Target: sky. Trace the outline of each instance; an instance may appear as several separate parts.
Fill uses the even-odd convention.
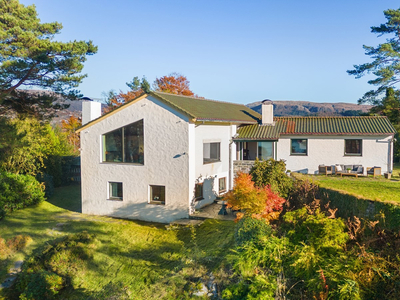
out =
[[[24,5],[35,4],[41,22],[59,22],[63,24],[62,32],[54,38],[59,41],[82,40],[92,40],[98,47],[98,53],[88,57],[83,71],[87,76],[79,87],[83,95],[92,98],[103,98],[102,93],[111,90],[127,92],[129,88],[124,84],[136,76],[144,76],[152,83],[156,78],[176,72],[186,76],[194,93],[205,98],[245,104],[265,99],[322,102],[342,102],[355,103],[366,92],[374,88],[366,83],[372,76],[356,79],[346,73],[355,65],[372,61],[364,52],[362,45],[375,46],[387,39],[372,33],[370,28],[386,22],[383,11],[387,9],[400,9],[400,2],[392,0],[337,0],[333,1],[309,0],[220,1],[216,0],[140,0],[19,0]]]

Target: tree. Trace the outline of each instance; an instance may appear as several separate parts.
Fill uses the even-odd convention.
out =
[[[113,110],[126,103],[131,101],[142,94],[150,92],[150,85],[146,78],[143,76],[141,80],[136,76],[132,80],[131,82],[127,82],[126,85],[131,89],[127,93],[123,93],[121,90],[119,94],[116,94],[114,90],[110,90],[108,93],[104,93],[108,107],[104,109],[104,113],[106,113]]]
[[[347,70],[348,74],[353,75],[358,79],[367,74],[374,74],[376,78],[368,81],[368,83],[377,87],[378,88],[365,93],[363,97],[358,100],[359,104],[366,103],[370,103],[374,105],[379,105],[380,101],[378,98],[381,94],[385,92],[387,88],[392,87],[400,82],[400,9],[390,9],[383,12],[388,22],[377,27],[371,27],[371,32],[378,34],[379,36],[386,35],[392,36],[386,40],[386,43],[379,44],[377,47],[373,47],[364,45],[365,54],[369,56],[374,60],[371,62],[359,65],[354,65],[354,70]]]
[[[93,45],[92,41],[82,41],[60,42],[53,40],[56,34],[60,33],[62,26],[59,22],[41,23],[34,5],[26,6],[20,4],[18,0],[0,0],[0,112],[12,110],[21,115],[33,115],[37,117],[44,117],[48,112],[62,107],[59,101],[61,97],[73,100],[80,96],[76,88],[87,75],[81,74],[82,68],[87,56],[97,53],[97,47]],[[21,89],[25,87],[43,90],[35,93]]]
[[[76,131],[82,124],[81,120],[72,115],[66,120],[62,120],[61,122],[61,126],[62,130],[66,133],[68,143],[74,147],[74,151],[78,153],[80,146],[80,136]]]
[[[159,91],[174,94],[188,96],[195,96],[193,92],[190,90],[189,86],[189,82],[186,77],[180,74],[176,73],[172,73],[167,76],[165,76],[158,78],[154,81],[153,87],[155,91]]]

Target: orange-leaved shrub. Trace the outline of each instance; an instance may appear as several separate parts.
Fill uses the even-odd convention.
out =
[[[236,221],[241,219],[242,217],[247,216],[259,219],[265,219],[267,222],[278,218],[280,213],[282,210],[285,199],[274,193],[268,185],[263,187],[256,187],[250,174],[245,173],[239,173],[235,179],[233,190],[227,193],[224,198],[227,203],[227,207],[238,211]]]

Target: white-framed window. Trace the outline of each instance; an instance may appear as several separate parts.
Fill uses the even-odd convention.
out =
[[[165,205],[165,186],[155,185],[150,185],[150,196],[149,203],[152,204],[161,205]]]
[[[219,193],[221,193],[226,192],[227,188],[226,190],[226,177],[221,177],[223,178],[219,178]]]
[[[123,186],[122,182],[109,182],[108,185],[108,199],[111,200],[123,200]]]
[[[307,139],[291,139],[291,155],[300,155],[307,156],[308,154],[308,143]]]
[[[210,143],[204,143],[203,146],[203,164],[211,163],[220,161],[220,142],[212,142]]]
[[[144,164],[144,136],[143,119],[102,135],[102,149],[103,153],[102,158],[102,162],[125,163]]]
[[[344,154],[346,155],[353,156],[362,156],[362,139],[345,139],[345,150]]]

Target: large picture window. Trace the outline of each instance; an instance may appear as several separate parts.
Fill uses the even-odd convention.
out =
[[[347,139],[349,140],[345,140],[345,155],[356,155],[361,156],[362,154],[362,140],[360,139]]]
[[[144,137],[143,120],[139,121],[105,134],[102,136],[103,140],[103,162],[132,163],[140,164],[144,164]]]
[[[306,155],[308,154],[307,143],[307,139],[292,139],[291,142],[291,155]]]
[[[216,162],[220,161],[220,143],[218,142],[214,142],[216,143],[204,143],[203,146],[203,162],[204,164]]]

